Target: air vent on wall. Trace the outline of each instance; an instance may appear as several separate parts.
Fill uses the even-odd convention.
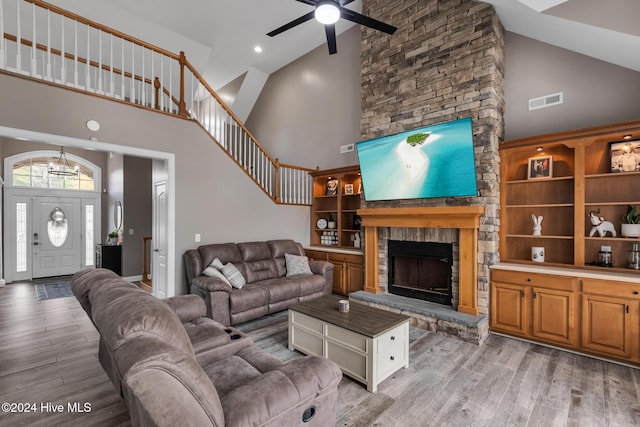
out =
[[[529,110],[533,110],[547,107],[555,105],[562,104],[563,102],[563,92],[547,95],[540,97],[531,99],[530,98],[528,102]]]

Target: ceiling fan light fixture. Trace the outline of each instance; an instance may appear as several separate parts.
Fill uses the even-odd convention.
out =
[[[317,2],[315,13],[315,17],[317,21],[325,25],[333,24],[337,22],[340,18],[340,11],[338,7],[335,2],[331,0]]]

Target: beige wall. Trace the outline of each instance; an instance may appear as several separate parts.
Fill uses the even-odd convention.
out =
[[[358,164],[356,152],[340,154],[339,146],[357,142],[361,139],[360,126],[360,27],[356,26],[337,37],[337,54],[329,55],[326,44],[324,44],[270,76],[246,123],[248,128],[274,158],[278,158],[281,162],[314,168],[318,166],[322,169]]]
[[[507,140],[631,120],[640,119],[640,73],[534,40],[512,33],[505,33],[505,92],[506,98],[505,121],[505,139]],[[564,104],[536,110],[528,111],[528,99],[559,92],[564,92]]]
[[[88,147],[92,146],[89,137],[95,136],[103,142],[174,153],[176,170],[175,193],[176,208],[175,277],[169,279],[169,286],[176,284],[177,293],[187,292],[182,256],[185,250],[199,246],[194,241],[194,234],[202,234],[202,243],[217,242],[259,240],[274,238],[292,238],[306,244],[309,236],[309,208],[275,205],[207,135],[198,125],[193,122],[48,85],[0,73],[0,125],[15,128],[85,139]],[[97,119],[101,124],[101,130],[94,134],[86,129],[85,124],[88,119]]]

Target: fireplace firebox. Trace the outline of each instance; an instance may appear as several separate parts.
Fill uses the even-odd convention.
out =
[[[394,294],[412,298],[424,300],[450,306],[452,305],[452,273],[453,253],[451,244],[435,242],[420,242],[388,240],[388,292]]]

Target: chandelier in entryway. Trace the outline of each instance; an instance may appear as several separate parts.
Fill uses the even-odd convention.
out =
[[[56,163],[50,162],[48,166],[48,174],[54,176],[78,176],[79,172],[79,166],[72,167],[70,166],[63,149],[61,146],[60,155]]]

